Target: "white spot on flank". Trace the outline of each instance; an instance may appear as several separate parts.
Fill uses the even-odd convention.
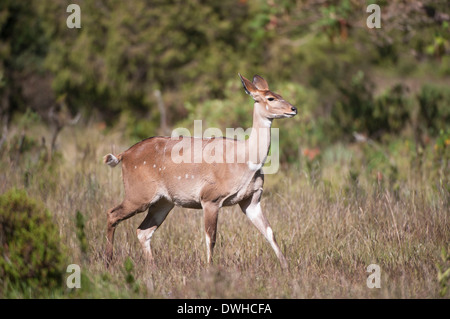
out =
[[[144,161],[143,164],[146,165],[146,161]]]
[[[182,179],[181,178],[181,176],[178,176],[178,180]]]
[[[159,171],[161,171],[161,168],[159,168]]]
[[[163,167],[163,169],[164,171],[166,167]]]
[[[155,165],[154,163],[153,168],[156,168],[156,164]]]
[[[185,176],[186,180],[189,176],[187,173]]]
[[[134,166],[134,169],[138,168],[136,167],[138,166]]]

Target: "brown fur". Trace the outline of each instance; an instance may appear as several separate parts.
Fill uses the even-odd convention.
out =
[[[252,132],[248,140],[242,141],[223,138],[201,139],[194,138],[186,139],[184,151],[190,151],[190,163],[175,163],[171,156],[173,148],[181,141],[168,137],[154,137],[141,141],[117,156],[111,154],[105,155],[104,162],[109,165],[114,166],[121,162],[125,193],[123,203],[107,212],[107,259],[109,264],[112,258],[115,227],[122,221],[148,209],[148,214],[136,231],[148,260],[153,259],[150,247],[150,239],[154,231],[158,228],[175,205],[188,208],[204,209],[208,262],[211,262],[216,236],[218,211],[221,207],[239,204],[243,211],[263,234],[272,246],[283,268],[287,268],[287,262],[275,241],[270,225],[262,213],[259,202],[261,197],[264,180],[261,168],[268,154],[270,143],[270,126],[274,118],[293,117],[298,111],[280,96],[268,90],[267,82],[259,76],[254,76],[253,83],[241,76],[245,90],[255,101]],[[195,163],[194,151],[198,142],[202,150],[208,147],[215,150],[222,149],[224,153],[214,154],[224,159],[222,163]],[[226,150],[232,150],[236,154],[245,148],[244,161],[230,163],[226,163]],[[268,102],[269,96],[276,100]]]

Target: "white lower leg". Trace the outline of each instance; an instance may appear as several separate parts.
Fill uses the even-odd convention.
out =
[[[287,266],[287,262],[284,256],[274,238],[273,232],[270,226],[267,226],[265,236],[266,238],[269,242],[276,254],[283,268],[286,268]]]
[[[207,262],[210,263],[211,263],[212,253],[211,243],[211,239],[209,235],[206,232],[205,237],[205,238],[207,253]]]
[[[286,260],[274,238],[273,231],[265,217],[262,212],[262,210],[259,201],[257,204],[247,207],[246,214],[251,221],[258,229],[264,236],[271,246],[279,260],[283,268],[287,268],[287,264]]]
[[[152,259],[152,255],[150,243],[151,242],[151,238],[153,234],[157,227],[158,226],[155,226],[144,230],[140,229],[137,229],[137,234],[138,240],[139,240],[144,251],[144,253],[149,261],[153,260]]]

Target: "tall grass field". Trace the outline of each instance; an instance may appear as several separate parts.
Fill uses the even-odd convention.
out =
[[[389,154],[391,166],[379,168],[366,158],[367,152],[376,152],[369,143],[336,144],[322,151],[314,158],[305,152],[299,155],[298,163],[282,166],[276,175],[267,175],[261,204],[277,240],[289,263],[289,272],[283,272],[270,246],[237,206],[220,209],[218,235],[212,266],[207,264],[202,211],[176,207],[153,236],[152,243],[155,264],[147,265],[135,231],[145,216],[145,212],[119,224],[116,234],[114,259],[110,267],[106,269],[106,212],[121,202],[124,194],[120,167],[112,169],[101,162],[104,154],[126,150],[133,143],[122,134],[120,127],[111,130],[92,122],[84,122],[64,129],[58,137],[56,150],[50,160],[43,139],[49,140],[51,132],[38,121],[29,120],[26,125],[12,125],[0,155],[0,195],[14,188],[25,190],[26,196],[42,203],[56,228],[55,238],[60,244],[61,262],[56,263],[62,279],[55,286],[47,287],[37,279],[33,286],[16,282],[4,273],[0,280],[0,297],[6,298],[295,298],[447,298],[450,232],[448,176],[444,176],[438,164],[432,160],[434,148],[431,144],[420,160],[412,156],[413,148],[405,141],[399,141],[395,153]],[[72,264],[78,265],[81,273],[80,288],[69,288],[67,266]],[[379,265],[379,287],[370,287],[368,265]]]

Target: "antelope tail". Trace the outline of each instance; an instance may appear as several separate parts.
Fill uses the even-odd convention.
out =
[[[122,154],[119,154],[117,157],[112,154],[108,154],[103,157],[103,162],[108,165],[112,167],[114,167],[122,161]]]

